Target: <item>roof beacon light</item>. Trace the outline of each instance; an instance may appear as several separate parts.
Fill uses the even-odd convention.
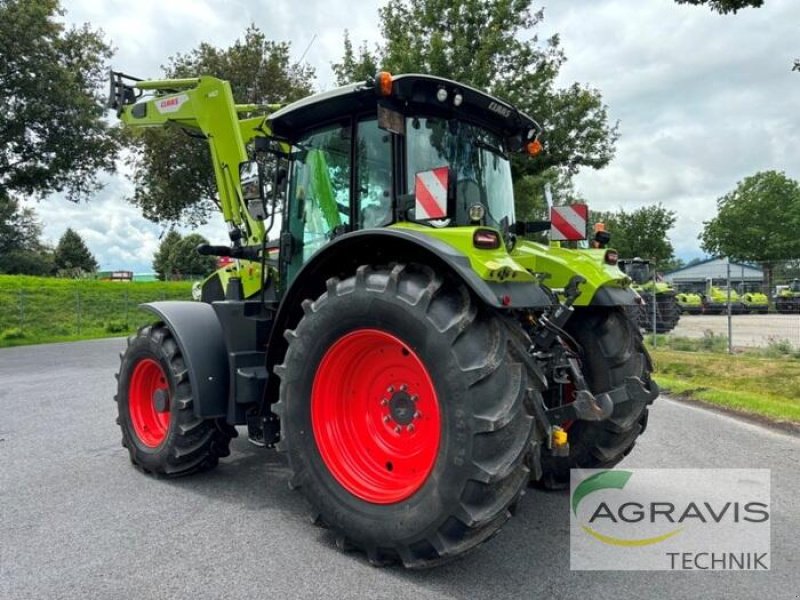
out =
[[[448,94],[447,90],[444,88],[439,88],[436,94],[437,99],[441,102],[445,102],[447,100]]]
[[[392,92],[393,78],[390,72],[384,71],[377,74],[377,87],[378,91],[381,96],[391,96]]]
[[[543,147],[541,143],[538,139],[534,139],[527,144],[527,151],[530,156],[535,156],[541,153],[543,149]]]

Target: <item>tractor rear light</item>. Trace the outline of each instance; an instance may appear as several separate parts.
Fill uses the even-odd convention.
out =
[[[614,250],[608,250],[605,252],[604,259],[605,263],[613,266],[617,265],[619,258],[618,252]]]
[[[460,92],[456,92],[453,98],[453,103],[455,107],[460,107],[463,102],[463,96]]]
[[[487,229],[476,229],[473,235],[473,246],[480,249],[496,249],[500,247],[501,242],[499,233],[493,230]]]
[[[442,87],[437,90],[436,96],[437,98],[440,102],[444,102],[446,101],[448,97],[448,93],[446,89]]]
[[[379,95],[384,96],[391,96],[392,92],[393,80],[391,73],[386,71],[381,71],[383,72],[378,73],[376,80],[376,87]]]

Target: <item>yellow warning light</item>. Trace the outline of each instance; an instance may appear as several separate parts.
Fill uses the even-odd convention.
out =
[[[554,426],[552,430],[552,444],[553,448],[561,448],[567,445],[568,441],[568,435],[565,430],[558,426]]]

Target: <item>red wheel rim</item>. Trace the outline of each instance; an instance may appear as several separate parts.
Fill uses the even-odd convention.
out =
[[[377,504],[392,504],[410,497],[424,484],[434,466],[440,442],[440,410],[433,383],[423,363],[414,351],[395,336],[376,329],[360,329],[345,335],[329,348],[322,360],[314,379],[311,403],[311,414],[314,437],[324,463],[337,481],[350,493],[363,500]]]
[[[141,443],[148,447],[154,448],[160,445],[166,437],[170,424],[169,395],[169,388],[164,371],[158,362],[152,359],[147,358],[139,361],[134,368],[130,381],[128,401],[131,421],[134,430]]]

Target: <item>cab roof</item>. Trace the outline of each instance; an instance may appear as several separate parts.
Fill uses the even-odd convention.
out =
[[[392,94],[384,97],[378,93],[374,81],[356,83],[310,96],[290,104],[270,115],[269,120],[273,132],[280,137],[292,141],[311,128],[354,115],[376,112],[378,104],[399,111],[406,116],[425,115],[464,119],[483,126],[510,140],[518,140],[520,148],[527,141],[536,137],[541,131],[539,124],[532,118],[508,103],[465,84],[443,78],[420,74],[405,74],[392,77]],[[445,90],[447,94],[444,102],[438,99],[439,90]],[[462,102],[457,107],[453,101],[457,94],[461,94]]]

